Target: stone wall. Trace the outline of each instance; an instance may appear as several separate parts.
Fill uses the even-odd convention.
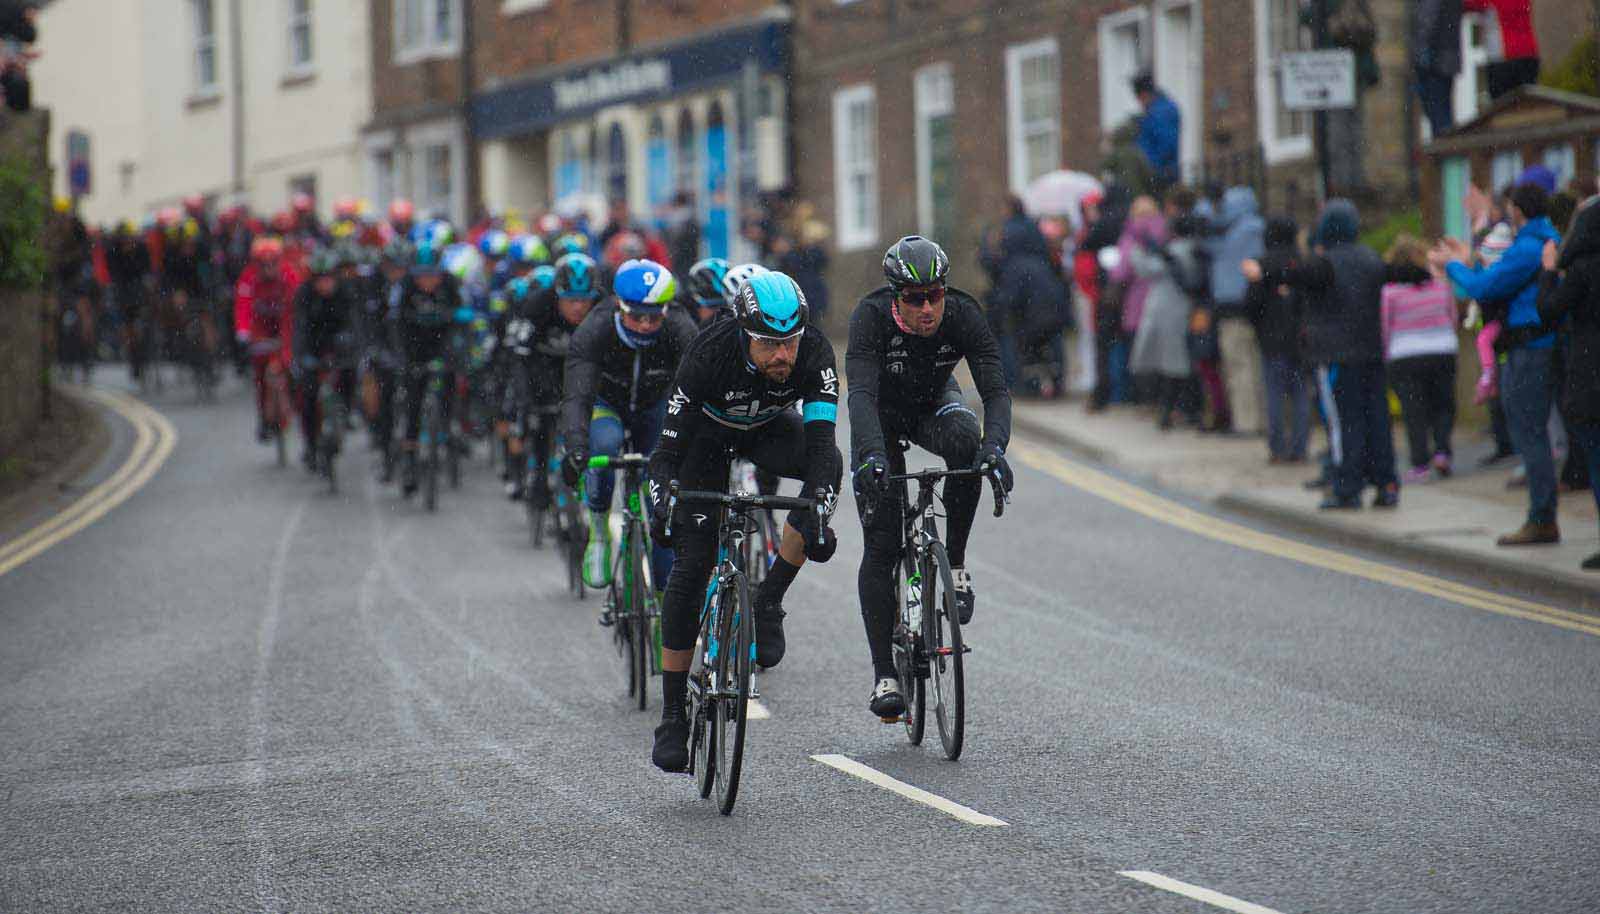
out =
[[[44,408],[47,385],[43,345],[45,328],[42,293],[0,288],[0,460],[13,453],[19,443],[35,432]],[[0,110],[0,157],[22,156],[33,163],[41,186],[48,188],[47,148],[49,133],[49,112],[35,110],[24,114]]]

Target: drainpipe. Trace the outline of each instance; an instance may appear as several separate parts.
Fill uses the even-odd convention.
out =
[[[234,203],[242,202],[246,190],[245,171],[245,144],[246,122],[244,91],[242,0],[230,0],[229,16],[230,20],[231,69],[232,145],[232,192],[235,198]]]

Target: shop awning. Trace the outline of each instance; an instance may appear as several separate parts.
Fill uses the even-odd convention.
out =
[[[682,95],[739,79],[747,61],[753,61],[762,72],[781,71],[788,66],[788,21],[768,20],[586,65],[548,72],[535,79],[508,84],[478,93],[471,102],[471,123],[478,137],[488,139],[527,134],[564,121],[584,118],[607,106],[646,102]]]

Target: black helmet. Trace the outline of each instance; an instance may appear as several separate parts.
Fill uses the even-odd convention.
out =
[[[723,281],[729,270],[729,264],[724,258],[710,257],[698,261],[691,266],[687,274],[687,287],[697,304],[703,307],[720,307],[725,303],[726,297]]]
[[[595,261],[584,253],[571,253],[563,256],[555,263],[556,273],[554,285],[557,296],[561,298],[587,298],[596,302],[603,294]]]
[[[884,257],[883,270],[889,286],[897,292],[908,286],[944,285],[949,269],[949,260],[940,246],[934,242],[918,235],[911,235],[902,238],[889,248]]]

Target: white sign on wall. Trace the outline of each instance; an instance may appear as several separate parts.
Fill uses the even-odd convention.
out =
[[[1355,55],[1349,48],[1323,50],[1284,52],[1280,57],[1281,89],[1284,107],[1292,111],[1302,111],[1353,108],[1355,104]]]

